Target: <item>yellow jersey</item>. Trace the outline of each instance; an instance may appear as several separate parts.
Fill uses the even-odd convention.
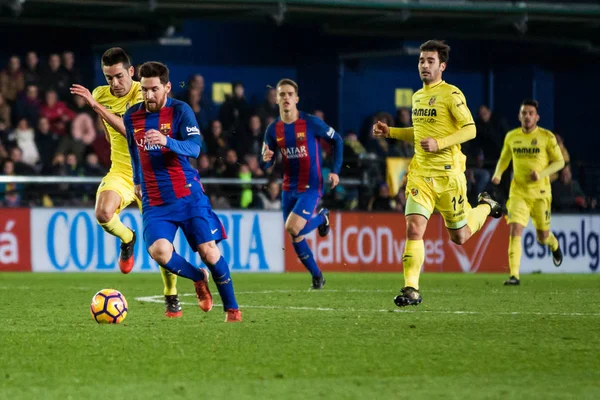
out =
[[[562,153],[555,136],[551,131],[537,126],[532,132],[526,133],[520,128],[513,129],[507,133],[494,176],[499,178],[506,169],[512,160],[514,174],[510,189],[510,196],[517,196],[525,198],[551,198],[550,174],[545,171],[551,163],[564,160]],[[533,181],[531,175],[532,170],[540,174],[540,179]]]
[[[426,85],[421,89],[414,93],[412,99],[412,119],[414,130],[414,142],[415,154],[410,165],[410,171],[413,175],[430,177],[464,173],[466,158],[462,152],[460,144],[452,145],[435,152],[425,152],[420,145],[420,141],[430,137],[439,140],[451,135],[467,125],[475,124],[463,94],[457,87],[442,81],[430,86]]]
[[[100,86],[95,89],[92,94],[93,98],[100,104],[117,116],[122,117],[129,107],[144,100],[141,90],[141,86],[139,82],[133,80],[131,88],[128,94],[122,97],[117,97],[112,94],[108,85]],[[133,178],[131,162],[126,138],[104,121],[103,122],[108,132],[111,151],[111,165],[110,172],[119,174],[131,181]]]

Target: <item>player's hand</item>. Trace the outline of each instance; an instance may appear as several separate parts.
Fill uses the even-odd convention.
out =
[[[141,184],[138,184],[134,186],[134,192],[137,197],[141,200],[142,199],[142,195]]]
[[[331,189],[333,189],[338,185],[339,181],[339,175],[334,173],[329,173],[328,178],[328,180],[331,184]]]
[[[81,96],[90,107],[93,108],[95,107],[97,103],[94,99],[90,91],[85,87],[81,85],[77,84],[73,84],[70,89],[70,93],[72,94]]]
[[[539,175],[536,171],[532,170],[531,171],[531,175],[530,173],[531,180],[535,182],[539,180],[540,179]]]
[[[145,136],[146,138],[146,142],[151,145],[157,145],[166,146],[167,142],[167,137],[157,130],[155,129],[151,129],[146,132]]]
[[[273,158],[274,152],[268,148],[269,147],[265,144],[263,144],[263,147],[262,158],[264,162],[268,162]]]
[[[375,137],[388,138],[389,136],[389,128],[387,124],[383,122],[379,121],[377,121],[377,123],[373,125],[373,136]]]
[[[494,176],[493,178],[492,176],[491,182],[495,185],[499,185],[501,180],[501,178],[499,177]]]
[[[429,152],[436,152],[440,149],[436,140],[430,137],[425,139],[421,140],[420,144],[424,151]]]

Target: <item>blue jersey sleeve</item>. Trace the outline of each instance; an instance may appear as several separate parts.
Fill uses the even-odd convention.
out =
[[[137,185],[141,183],[141,165],[134,134],[134,131],[129,114],[130,113],[126,113],[123,118],[123,121],[125,126],[127,143],[131,161],[133,173],[133,177],[134,185]]]
[[[179,118],[178,131],[174,133],[173,137],[177,137],[178,139],[167,137],[166,147],[170,150],[176,153],[184,156],[197,158],[199,156],[202,143],[202,139],[195,116],[190,106],[186,104],[183,104],[177,108],[180,114]]]
[[[312,116],[310,121],[314,130],[315,136],[323,138],[332,144],[334,151],[332,170],[332,172],[338,175],[340,174],[343,158],[343,139],[338,133],[319,118]]]
[[[267,162],[263,161],[262,154],[264,154],[265,150],[268,149],[275,152],[277,148],[275,134],[274,123],[272,123],[266,128],[264,139],[262,152],[260,156],[259,162],[263,169],[266,169],[272,166],[276,158],[276,154],[274,154],[271,160]]]

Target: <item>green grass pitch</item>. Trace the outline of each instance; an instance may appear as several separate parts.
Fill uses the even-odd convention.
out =
[[[243,324],[225,324],[221,306],[215,306],[210,313],[202,313],[197,306],[190,281],[179,279],[183,318],[172,320],[163,317],[162,283],[159,274],[27,274],[0,273],[0,399],[405,399],[600,399],[600,275],[524,275],[520,287],[502,287],[503,275],[475,274],[424,274],[421,278],[423,305],[400,310],[391,301],[402,283],[402,274],[327,274],[327,284],[322,292],[309,292],[309,274],[234,274],[234,282],[244,319]],[[129,301],[129,314],[121,325],[96,325],[88,308],[93,294],[104,287],[120,290]],[[210,283],[216,303],[220,303],[214,283]]]

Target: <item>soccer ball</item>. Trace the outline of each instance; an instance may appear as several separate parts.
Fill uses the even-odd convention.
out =
[[[122,322],[127,315],[128,309],[128,305],[126,299],[119,291],[112,289],[102,289],[94,295],[90,307],[90,312],[97,323],[110,324],[117,324]]]

